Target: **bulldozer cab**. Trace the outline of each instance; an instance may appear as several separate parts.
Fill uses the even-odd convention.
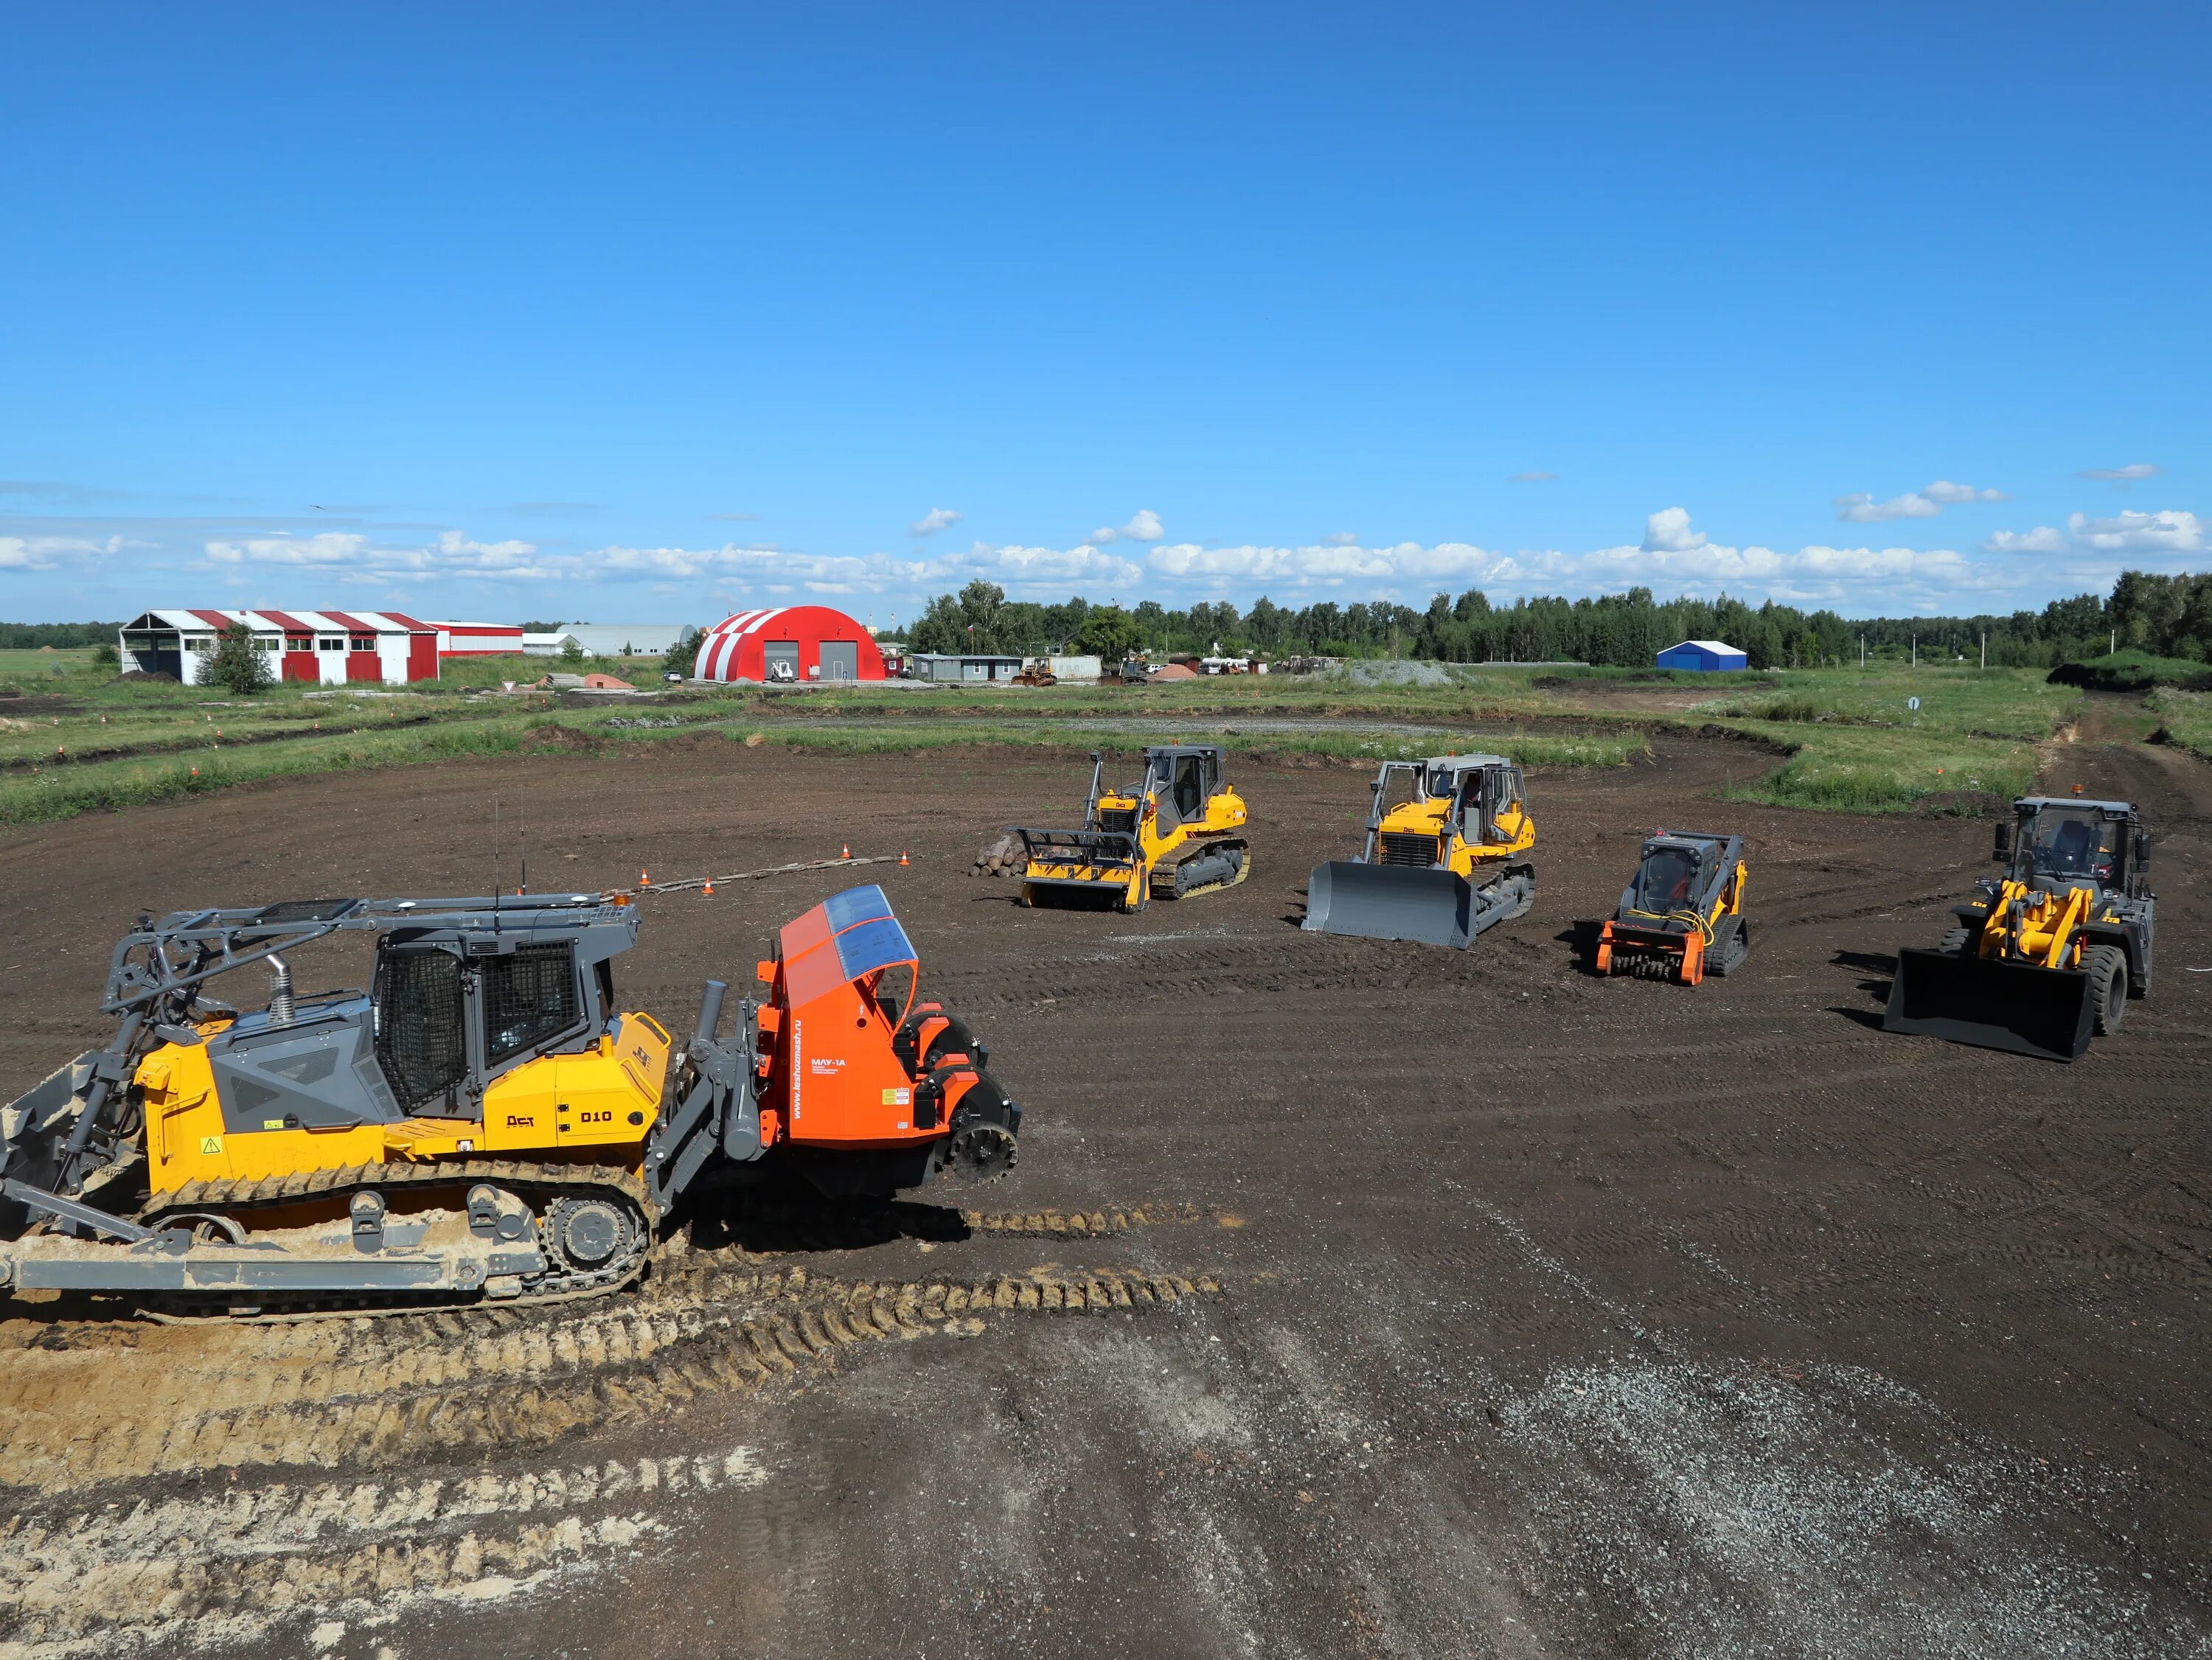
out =
[[[1147,769],[1143,790],[1154,799],[1156,826],[1164,834],[1183,824],[1205,818],[1207,802],[1223,789],[1225,750],[1217,747],[1176,747],[1148,749],[1146,754]]]
[[[453,930],[394,931],[380,940],[372,1001],[376,1061],[406,1114],[433,1117],[480,1118],[483,1092],[493,1081],[547,1053],[586,1047],[599,1038],[614,1010],[611,957],[630,944],[631,928],[624,924],[587,924],[577,928],[491,933]]]

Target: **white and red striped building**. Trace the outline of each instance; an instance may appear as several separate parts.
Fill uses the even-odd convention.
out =
[[[811,683],[884,680],[889,677],[884,658],[867,627],[830,607],[804,605],[758,609],[736,614],[708,630],[699,643],[692,678],[696,681]]]
[[[525,649],[524,632],[520,625],[513,625],[439,621],[426,625],[437,630],[439,657],[442,657],[523,655]]]
[[[334,685],[354,683],[400,684],[438,679],[441,627],[399,613],[191,609],[152,609],[122,627],[118,645],[123,669],[170,675],[185,684],[201,683],[222,631],[240,623],[251,631],[256,648],[268,655],[272,677],[278,681]]]

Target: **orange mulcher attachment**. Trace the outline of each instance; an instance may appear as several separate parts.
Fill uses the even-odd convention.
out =
[[[1616,916],[1600,924],[1592,965],[1598,974],[1632,973],[1697,986],[1708,972],[1723,977],[1740,966],[1748,954],[1749,934],[1741,906],[1747,874],[1739,836],[1662,831],[1644,843],[1636,878],[1624,893]]]
[[[945,1172],[988,1180],[1014,1164],[1022,1113],[987,1071],[988,1052],[963,1022],[933,1003],[915,1002],[918,956],[880,888],[871,884],[839,894],[781,929],[776,959],[758,964],[757,977],[772,989],[757,1016],[761,1136],[829,1191],[890,1193]]]

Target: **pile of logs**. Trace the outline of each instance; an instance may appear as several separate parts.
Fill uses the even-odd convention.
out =
[[[975,858],[970,873],[972,876],[989,875],[994,877],[1021,874],[1025,868],[1026,857],[1024,845],[1019,837],[1009,833],[991,843]]]

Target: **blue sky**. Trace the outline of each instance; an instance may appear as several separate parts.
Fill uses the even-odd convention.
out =
[[[2156,5],[967,8],[35,6],[9,1],[0,107],[0,618],[116,616],[155,603],[388,606],[442,617],[699,620],[744,603],[819,597],[882,623],[976,574],[1027,597],[1349,599],[1656,588],[1881,612],[2002,610],[2108,584],[2118,569],[2212,566],[2206,9]]]

